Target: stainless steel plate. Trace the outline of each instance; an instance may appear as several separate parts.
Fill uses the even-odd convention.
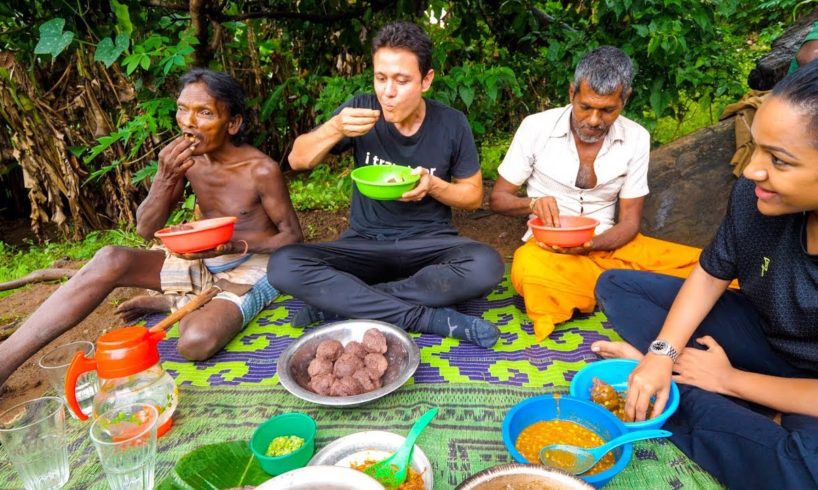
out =
[[[291,393],[300,398],[320,405],[338,407],[350,407],[359,406],[380,398],[398,389],[413,375],[419,364],[419,348],[404,330],[388,323],[372,320],[347,320],[320,327],[304,335],[288,347],[279,357],[277,363],[277,370],[281,384]],[[358,395],[344,397],[322,396],[308,389],[309,376],[307,371],[309,364],[314,358],[319,344],[326,340],[337,340],[345,345],[350,341],[362,341],[365,332],[371,328],[378,328],[386,338],[388,367],[382,378],[382,388]]]
[[[504,490],[508,488],[519,490],[593,490],[592,486],[582,480],[563,471],[540,465],[533,465],[514,463],[490,467],[468,478],[459,485],[455,490]]]
[[[369,455],[387,457],[399,449],[405,441],[405,437],[394,433],[383,431],[367,431],[352,434],[335,440],[320,450],[309,462],[308,466],[321,465],[347,465],[351,463],[360,463],[366,460]],[[432,490],[434,486],[433,470],[430,461],[419,446],[415,445],[412,454],[411,467],[423,476],[425,490]]]
[[[309,466],[287,472],[264,483],[256,488],[256,490],[342,490],[384,490],[383,486],[377,481],[361,472],[348,468],[337,466]]]

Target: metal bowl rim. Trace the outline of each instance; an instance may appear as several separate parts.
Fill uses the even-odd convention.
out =
[[[351,319],[331,323],[318,327],[297,339],[291,344],[279,355],[276,367],[280,383],[293,395],[303,400],[325,406],[338,407],[355,407],[376,400],[393,392],[405,384],[418,368],[420,360],[419,348],[412,338],[402,329],[392,324],[377,320],[359,319]],[[289,361],[301,346],[324,331],[348,323],[363,323],[381,326],[403,339],[403,344],[407,346],[409,364],[406,370],[390,384],[369,392],[357,395],[342,397],[323,396],[303,388],[289,375],[289,366],[284,366],[285,360]]]
[[[561,470],[542,465],[515,463],[506,463],[486,468],[470,476],[456,487],[457,490],[475,489],[477,484],[490,483],[494,478],[519,475],[542,476],[554,477],[561,482],[569,483],[579,488],[592,490],[594,488],[591,484],[579,478]]]

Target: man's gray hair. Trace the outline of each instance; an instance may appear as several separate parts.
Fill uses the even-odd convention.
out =
[[[612,46],[602,46],[586,54],[580,61],[575,69],[574,80],[575,90],[579,90],[580,82],[584,81],[596,93],[602,95],[609,95],[615,92],[621,87],[622,91],[621,95],[624,102],[631,88],[634,76],[634,70],[632,60],[621,50]]]

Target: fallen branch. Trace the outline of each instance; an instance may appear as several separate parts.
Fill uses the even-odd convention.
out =
[[[28,284],[40,282],[60,280],[71,277],[78,271],[74,269],[56,268],[48,268],[35,271],[21,278],[5,282],[0,283],[0,291],[16,289]]]
[[[4,341],[14,333],[18,329],[20,322],[22,321],[18,320],[8,324],[0,326],[0,341]]]

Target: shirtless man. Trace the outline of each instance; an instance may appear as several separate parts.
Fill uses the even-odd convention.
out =
[[[31,355],[85,318],[117,287],[139,287],[173,294],[177,306],[218,280],[229,280],[231,292],[223,291],[208,303],[181,320],[178,352],[189,360],[204,360],[217,352],[279,293],[266,280],[266,265],[269,254],[282,246],[302,241],[302,233],[278,165],[266,155],[244,142],[246,125],[244,98],[241,88],[229,75],[195,68],[181,78],[176,120],[183,133],[160,152],[157,172],[148,195],[137,210],[137,232],[148,241],[164,226],[173,209],[183,198],[186,181],[190,182],[203,218],[234,216],[238,218],[232,241],[211,252],[175,256],[162,249],[149,250],[110,246],[103,248],[71,279],[46,300],[0,348],[0,385]],[[129,317],[146,309],[167,309],[172,303],[163,297],[150,299],[142,297],[120,308]]]

